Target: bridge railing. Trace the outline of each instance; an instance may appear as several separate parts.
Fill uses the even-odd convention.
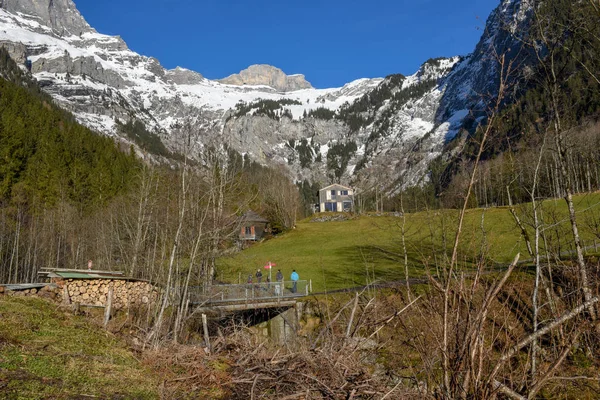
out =
[[[275,301],[281,299],[288,299],[306,296],[309,294],[309,282],[304,280],[300,280],[295,282],[291,281],[263,283],[230,284],[212,285],[202,290],[194,290],[190,291],[190,301],[197,304],[204,303],[209,303],[244,302],[253,302],[266,300],[271,301]]]

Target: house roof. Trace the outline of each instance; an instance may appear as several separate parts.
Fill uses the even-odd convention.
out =
[[[269,221],[261,216],[255,212],[251,210],[245,213],[242,217],[242,221],[247,222],[253,222],[268,223]]]
[[[320,191],[329,189],[335,187],[342,188],[348,190],[352,190],[352,188],[350,187],[339,184],[332,184],[330,185],[325,187],[321,189],[320,190]]]

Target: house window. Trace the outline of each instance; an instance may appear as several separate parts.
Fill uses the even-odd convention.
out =
[[[325,205],[325,211],[332,212],[338,211],[337,210],[337,203],[331,202],[326,202]]]
[[[331,190],[331,197],[333,200],[336,196],[336,192],[335,190]]]
[[[351,211],[352,207],[352,202],[346,201],[344,201],[343,204],[343,209],[346,213],[347,212]]]
[[[252,235],[252,227],[248,226],[246,226],[245,229],[245,235],[248,236]]]
[[[341,190],[341,195],[346,196],[348,196],[348,192],[347,190],[343,190],[342,192]]]

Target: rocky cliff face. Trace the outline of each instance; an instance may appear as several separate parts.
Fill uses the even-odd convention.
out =
[[[51,28],[56,35],[65,36],[73,35],[78,36],[86,32],[92,32],[94,31],[80,14],[72,0],[0,0],[0,8],[12,14],[21,14],[24,18],[32,17],[32,20],[39,22],[40,26]]]
[[[287,76],[281,69],[272,66],[271,65],[253,65],[237,74],[232,75],[219,81],[222,83],[236,85],[268,86],[282,92],[289,92],[304,89],[308,89],[312,88],[311,84],[305,80],[304,75],[299,74]]]
[[[326,110],[313,109],[300,119],[285,117],[258,115],[252,111],[244,115],[236,115],[225,122],[223,136],[240,148],[253,149],[251,153],[255,158],[286,164],[296,178],[322,182],[339,181],[347,183],[360,181],[368,186],[377,183],[382,184],[381,176],[385,176],[385,189],[393,192],[400,187],[419,184],[425,179],[428,162],[442,151],[445,134],[450,128],[459,129],[453,125],[436,126],[436,117],[443,92],[437,83],[448,75],[460,58],[429,60],[414,74],[408,77],[396,75],[377,81],[376,85],[354,101],[343,104],[333,113]],[[358,81],[330,94],[323,96],[322,101],[330,95],[354,93],[365,82]]]
[[[205,78],[199,73],[179,67],[175,68],[176,69],[166,71],[165,76],[168,82],[172,83],[176,85],[194,85],[199,84],[205,81]]]
[[[359,79],[340,88],[314,90],[302,75],[288,75],[275,67],[258,65],[219,81],[208,80],[199,73],[181,68],[166,71],[155,58],[142,56],[130,50],[121,38],[99,34],[84,21],[71,0],[0,0],[0,43],[23,68],[28,68],[43,87],[60,104],[71,111],[80,122],[108,135],[122,135],[117,121],[139,120],[172,151],[183,151],[182,126],[192,126],[201,144],[226,145],[261,162],[286,165],[294,178],[322,182],[359,183],[365,187],[385,183],[385,190],[392,192],[403,186],[415,185],[426,181],[429,162],[444,152],[444,147],[465,125],[465,121],[483,121],[477,111],[485,109],[482,92],[492,98],[497,88],[498,68],[494,54],[505,53],[509,59],[516,57],[518,45],[512,34],[522,31],[527,23],[529,5],[527,0],[503,0],[488,20],[486,30],[474,53],[462,58],[428,60],[413,76],[393,75],[384,79]]]
[[[457,113],[468,113],[470,119],[476,120],[486,116],[487,107],[497,95],[499,86],[500,70],[500,58],[505,57],[504,71],[507,71],[510,63],[512,72],[508,82],[514,83],[519,80],[519,71],[534,62],[531,52],[518,39],[527,32],[532,10],[531,2],[527,0],[503,0],[498,8],[492,12],[487,21],[485,30],[473,53],[463,58],[449,76],[440,84],[444,91],[436,121],[441,124]],[[451,140],[458,131],[450,131],[447,140]]]

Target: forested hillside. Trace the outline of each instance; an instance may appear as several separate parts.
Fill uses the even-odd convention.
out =
[[[104,203],[125,190],[133,178],[133,168],[139,164],[129,151],[122,151],[111,138],[100,136],[75,122],[72,116],[55,106],[52,99],[41,91],[17,66],[9,57],[5,49],[0,49],[0,70],[3,77],[0,81],[0,160],[0,200],[4,206],[15,206],[26,207],[35,213],[37,207],[54,206],[61,201],[75,205],[79,208]]]
[[[130,275],[163,281],[170,275],[174,260],[192,264],[190,278],[195,282],[210,281],[213,276],[215,259],[234,245],[241,215],[250,208],[270,219],[273,232],[293,228],[300,205],[298,189],[286,175],[253,162],[224,147],[198,149],[193,139],[202,133],[192,125],[181,128],[191,140],[181,148],[181,154],[196,154],[195,162],[177,154],[177,165],[149,165],[136,159],[129,145],[115,143],[112,138],[99,135],[77,123],[69,113],[57,107],[49,96],[0,49],[1,70],[0,87],[0,282],[35,282],[37,271],[44,267],[83,267],[91,258],[97,268],[126,270]],[[121,123],[131,138],[143,148],[162,144],[135,122]]]
[[[66,258],[79,252],[79,244],[72,248],[67,244],[69,240],[80,243],[71,233],[86,222],[85,217],[106,206],[114,198],[132,187],[135,177],[135,171],[141,165],[128,147],[121,148],[110,138],[98,135],[77,123],[71,115],[55,105],[52,99],[41,91],[36,82],[18,68],[4,49],[0,49],[0,270],[0,281],[12,281],[33,280],[40,266],[62,266]]]

